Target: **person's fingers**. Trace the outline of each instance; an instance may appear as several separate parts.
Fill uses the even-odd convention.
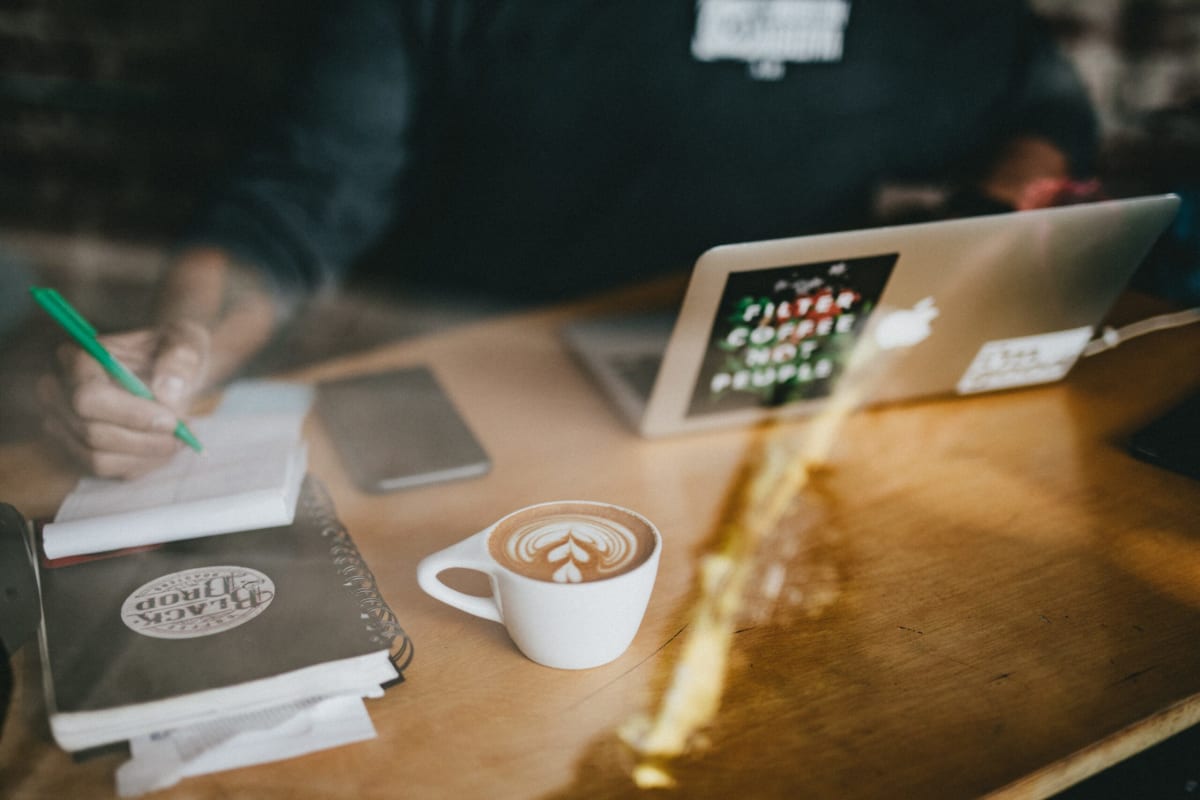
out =
[[[64,398],[61,384],[51,376],[45,376],[38,386],[38,392],[44,406],[44,428],[51,438],[88,471],[101,477],[129,477],[146,472],[163,462],[178,450],[179,444],[169,431],[151,432],[126,428],[107,422],[82,418]],[[172,418],[167,411],[166,419],[159,422],[164,429]],[[91,401],[83,400],[83,406],[87,407]],[[87,386],[95,386],[97,382],[89,382]],[[156,407],[158,414],[166,410]]]
[[[102,422],[139,431],[158,433],[173,431],[184,403],[201,383],[207,352],[207,334],[199,325],[168,326],[163,332],[145,330],[101,337],[101,342],[114,357],[132,371],[146,375],[157,353],[161,353],[151,381],[167,392],[167,398],[156,397],[157,402],[136,396],[114,382],[101,365],[76,345],[64,345],[58,350],[63,397],[50,399],[66,411],[63,418],[87,441],[80,426],[86,421]],[[80,419],[71,422],[72,414]]]
[[[182,445],[173,435],[180,416],[191,397],[203,384],[208,358],[208,332],[196,323],[175,323],[156,330],[143,330],[101,337],[102,344],[121,364],[145,377],[157,400],[139,397],[113,381],[104,368],[80,348],[67,344],[58,350],[59,373],[42,377],[37,388],[45,410],[45,431],[89,472],[104,477],[129,478],[152,470],[176,453]]]
[[[178,421],[170,411],[158,404],[135,397],[115,387],[91,380],[76,388],[72,402],[65,399],[61,385],[50,376],[44,376],[37,388],[47,417],[56,420],[56,431],[69,436],[76,445],[100,451],[121,453],[158,459],[173,454],[178,448],[179,443],[172,434]]]
[[[210,337],[207,330],[198,324],[184,321],[169,324],[163,328],[151,375],[151,389],[160,402],[181,414],[185,412],[189,400],[204,384],[208,362]]]
[[[182,444],[171,432],[150,432],[133,429],[101,421],[85,420],[80,424],[71,426],[78,440],[86,446],[96,451],[126,454],[137,457],[163,458],[174,454]]]
[[[47,417],[44,422],[45,431],[54,440],[75,460],[88,472],[99,477],[128,479],[145,474],[164,463],[171,455],[149,456],[95,449],[82,443],[71,429],[58,417]]]
[[[97,339],[106,350],[131,371],[144,374],[149,367],[155,350],[158,334],[155,330],[144,329],[117,334],[107,334]],[[80,347],[74,343],[68,342],[59,346],[57,353],[60,368],[68,375],[88,376],[105,374],[103,367]]]
[[[56,357],[62,379],[67,385],[72,386],[86,381],[97,380],[109,380],[103,366],[74,343],[64,343],[57,348]]]
[[[150,329],[130,332],[100,337],[100,341],[110,353],[128,369],[143,377],[150,373],[158,339],[158,332]]]
[[[158,402],[139,397],[108,380],[88,380],[73,386],[67,400],[67,405],[79,419],[81,424],[94,423],[103,423],[146,433],[171,433],[177,424],[177,418],[171,409]]]
[[[1101,183],[1096,179],[1076,181],[1065,178],[1047,178],[1032,181],[1024,187],[1016,206],[1018,210],[1028,210],[1090,202],[1106,199]]]

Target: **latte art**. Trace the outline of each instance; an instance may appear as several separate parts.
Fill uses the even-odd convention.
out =
[[[494,558],[509,569],[532,578],[560,583],[576,583],[599,580],[621,574],[635,567],[646,559],[653,546],[653,540],[646,531],[636,530],[627,525],[604,516],[582,513],[556,513],[523,520],[515,519],[494,537],[491,547]]]

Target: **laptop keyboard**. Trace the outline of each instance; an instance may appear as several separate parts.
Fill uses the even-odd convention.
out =
[[[662,359],[661,354],[643,353],[627,355],[610,355],[610,363],[617,375],[633,389],[643,399],[648,398],[653,387]]]

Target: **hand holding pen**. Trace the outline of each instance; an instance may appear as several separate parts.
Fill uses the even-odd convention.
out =
[[[60,347],[57,374],[44,377],[38,391],[46,407],[46,430],[93,473],[105,477],[132,477],[148,471],[167,460],[185,443],[197,450],[200,446],[181,419],[193,393],[201,386],[208,359],[209,335],[201,325],[184,322],[102,337],[53,289],[31,289],[36,301],[68,332],[79,347]]]

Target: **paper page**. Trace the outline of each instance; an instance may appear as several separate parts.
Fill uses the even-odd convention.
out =
[[[83,478],[67,498],[55,518],[56,523],[123,513],[212,497],[219,497],[278,486],[282,480],[289,455],[299,441],[301,418],[291,414],[199,417],[190,425],[204,446],[202,453],[181,449],[170,462],[149,474],[130,480]]]
[[[311,405],[315,391],[313,385],[271,380],[244,379],[231,383],[225,390],[214,415],[281,413],[295,413],[303,416]]]
[[[123,797],[130,797],[175,785],[182,778],[286,759],[333,747],[374,738],[376,733],[360,695],[345,695],[330,697],[318,697],[252,713],[241,714],[208,723],[132,739],[130,745],[132,758],[118,769],[116,776],[118,793]]]
[[[55,713],[50,717],[50,727],[55,740],[63,749],[73,752],[112,742],[132,739],[172,725],[182,727],[205,724],[224,717],[228,709],[239,708],[249,713],[329,692],[345,693],[363,687],[373,687],[370,692],[379,693],[382,685],[394,679],[398,675],[386,649],[333,662],[320,663],[284,674],[224,687],[138,704],[110,708],[102,711]],[[353,692],[367,696],[367,690]]]
[[[181,449],[167,465],[133,480],[82,478],[60,507],[55,519],[42,530],[46,556],[56,558],[221,533],[286,524],[292,520],[295,497],[306,466],[301,430],[311,397],[308,387],[256,381],[233,391],[227,411],[191,421],[191,427],[205,448],[201,453]]]

